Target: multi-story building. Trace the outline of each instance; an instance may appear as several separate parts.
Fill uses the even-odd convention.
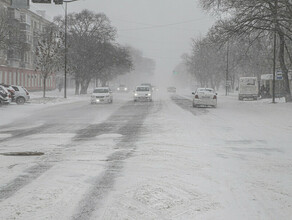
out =
[[[34,64],[35,56],[34,52],[38,42],[38,35],[43,32],[50,23],[44,16],[26,9],[19,9],[10,7],[10,0],[0,0],[0,8],[4,8],[8,14],[9,43],[5,49],[0,49],[0,83],[9,84],[21,85],[30,90],[40,90],[43,85],[43,81],[40,72],[37,72]],[[49,89],[56,89],[55,77],[54,74],[47,78],[46,87]]]

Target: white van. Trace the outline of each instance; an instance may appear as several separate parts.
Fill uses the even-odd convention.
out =
[[[244,98],[250,99],[257,100],[258,96],[259,89],[258,86],[258,82],[257,77],[240,77],[239,82],[239,90],[238,99],[241,100],[246,99]]]

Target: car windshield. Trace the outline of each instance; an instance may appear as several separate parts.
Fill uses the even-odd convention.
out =
[[[196,90],[199,92],[213,93],[215,91],[213,89],[203,88],[201,89]]]
[[[136,91],[150,91],[150,88],[148,87],[138,87],[137,86]]]
[[[92,92],[95,93],[107,93],[110,91],[107,89],[99,88],[101,89],[96,89]]]

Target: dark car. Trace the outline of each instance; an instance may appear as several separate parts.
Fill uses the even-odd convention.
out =
[[[117,91],[120,92],[128,92],[128,90],[127,86],[123,85],[119,85],[117,88]]]
[[[170,86],[172,87],[168,87],[167,90],[167,92],[174,93],[176,93],[176,87]]]

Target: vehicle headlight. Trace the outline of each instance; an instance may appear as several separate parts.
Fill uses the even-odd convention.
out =
[[[134,96],[137,96],[139,94],[135,93]]]
[[[129,89],[125,88],[125,92],[126,91]]]
[[[151,96],[151,94],[148,94],[148,96]]]
[[[117,88],[117,90],[120,90],[120,88]]]

